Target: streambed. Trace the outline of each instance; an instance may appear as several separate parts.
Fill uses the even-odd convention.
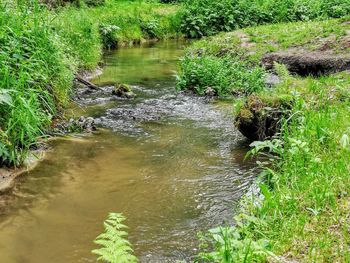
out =
[[[82,89],[77,92],[76,101],[71,114],[93,116],[101,129],[94,134],[79,135],[72,139],[59,139],[51,142],[51,149],[44,160],[32,171],[18,178],[14,188],[0,197],[1,202],[8,203],[0,212],[0,249],[1,261],[9,263],[16,262],[38,263],[45,262],[95,262],[96,257],[89,252],[95,247],[92,241],[103,230],[102,223],[109,212],[121,212],[128,218],[126,223],[129,227],[130,240],[141,262],[175,262],[180,259],[190,262],[198,246],[197,232],[206,230],[219,224],[231,221],[235,204],[249,187],[254,177],[254,162],[243,161],[248,145],[234,127],[231,112],[231,105],[225,102],[213,101],[188,94],[176,92],[174,88],[177,63],[183,51],[185,43],[177,41],[169,41],[122,49],[105,53],[106,65],[101,76],[92,81],[102,87],[101,91],[93,92]],[[110,97],[112,86],[116,82],[129,83],[138,97],[132,100],[119,99]]]

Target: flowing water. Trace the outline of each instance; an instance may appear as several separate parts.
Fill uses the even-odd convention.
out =
[[[8,193],[0,197],[1,202],[8,204],[0,211],[0,262],[12,263],[95,262],[97,258],[90,252],[95,246],[92,241],[103,229],[102,223],[109,212],[121,212],[128,218],[126,223],[129,227],[130,239],[141,262],[175,262],[180,259],[190,262],[198,247],[197,232],[224,223],[230,223],[234,210],[234,205],[246,191],[254,178],[253,163],[243,161],[247,146],[233,126],[230,104],[206,99],[183,93],[177,93],[174,88],[176,64],[183,51],[184,43],[171,41],[139,47],[128,48],[106,53],[105,58],[106,65],[101,76],[92,81],[104,88],[97,92],[81,89],[77,92],[76,105],[71,112],[76,115],[94,116],[101,129],[96,133],[77,136],[73,139],[59,139],[51,142],[51,149],[44,160],[32,171],[18,178],[15,187]],[[132,100],[118,99],[111,96],[112,84],[118,82],[129,83],[138,97]]]

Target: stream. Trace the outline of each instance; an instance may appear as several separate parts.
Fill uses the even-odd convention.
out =
[[[199,245],[196,233],[218,225],[231,223],[236,204],[249,187],[255,176],[253,161],[243,161],[247,150],[247,143],[233,126],[232,105],[228,102],[208,99],[176,91],[174,87],[177,64],[187,43],[173,40],[106,52],[104,59],[105,65],[102,75],[92,80],[101,87],[101,91],[78,90],[70,114],[77,116],[93,116],[100,128],[96,133],[52,140],[45,159],[33,170],[17,178],[14,188],[0,197],[0,202],[7,203],[0,211],[0,248],[1,262],[12,263],[39,263],[96,262],[96,256],[90,253],[96,246],[93,241],[97,235],[103,231],[103,223],[109,212],[121,212],[126,216],[129,229],[129,238],[140,262],[175,262],[180,259],[191,263]],[[130,100],[111,97],[112,86],[117,82],[130,84],[137,97]]]

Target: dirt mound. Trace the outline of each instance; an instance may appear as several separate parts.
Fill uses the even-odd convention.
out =
[[[297,74],[301,76],[306,76],[310,75],[315,76],[327,75],[333,73],[350,69],[350,55],[346,54],[342,55],[337,54],[327,51],[310,51],[300,50],[294,49],[296,50],[291,50],[275,52],[266,54],[262,59],[262,65],[267,69],[273,69],[275,62],[286,65],[289,71],[293,73]]]

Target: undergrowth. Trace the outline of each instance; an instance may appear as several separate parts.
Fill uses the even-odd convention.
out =
[[[274,0],[225,0],[221,1],[211,0],[187,0],[184,7],[182,23],[182,30],[188,37],[195,38],[212,35],[224,31],[232,31],[241,28],[269,23],[273,23],[297,21],[305,21],[317,19],[322,20],[329,18],[337,18],[350,14],[350,0],[344,0]]]

